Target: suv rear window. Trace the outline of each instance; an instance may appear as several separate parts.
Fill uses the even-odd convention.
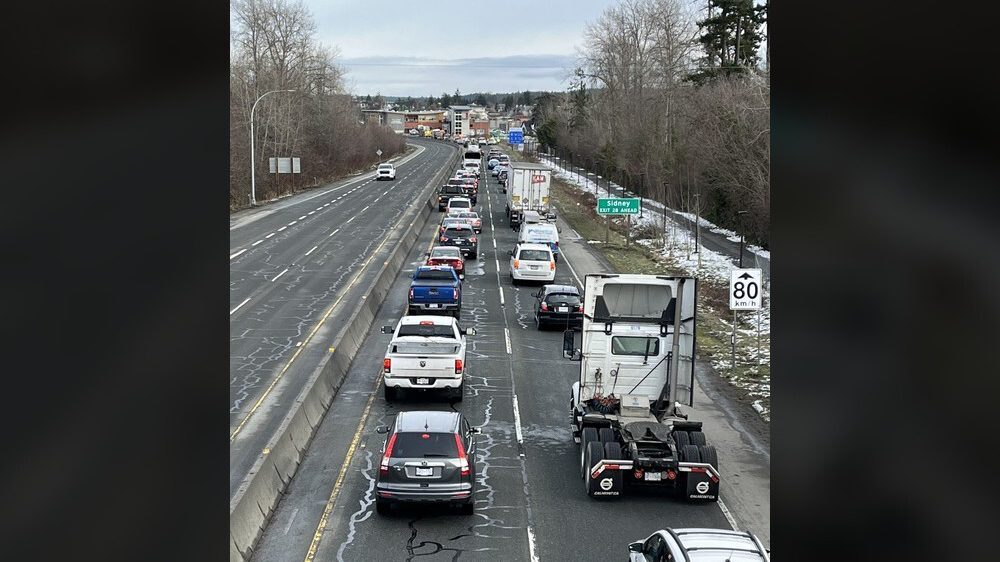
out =
[[[449,207],[453,209],[460,208],[471,208],[471,203],[468,201],[456,200],[452,199],[449,204]]]
[[[527,261],[550,261],[550,253],[543,250],[521,250],[519,254],[519,259]]]
[[[445,231],[445,235],[449,237],[469,237],[474,235],[472,230],[467,228],[447,228]]]
[[[458,454],[455,435],[451,433],[432,433],[398,432],[396,437],[391,456],[393,458],[426,458],[430,457],[449,458],[457,458]]]
[[[551,294],[545,299],[548,304],[556,304],[563,305],[561,304],[578,305],[582,303],[579,295],[562,293],[557,293],[555,294]]]

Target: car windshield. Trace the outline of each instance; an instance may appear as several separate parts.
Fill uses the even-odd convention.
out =
[[[458,238],[465,237],[469,237],[473,235],[472,231],[467,228],[460,228],[450,227],[445,229],[445,235],[449,237],[454,237]]]
[[[534,250],[529,249],[525,250],[520,250],[519,259],[527,261],[550,261],[550,256],[549,252],[542,250]]]
[[[558,305],[577,305],[581,304],[581,300],[579,296],[580,295],[563,293],[550,294],[546,299],[549,304]]]
[[[419,270],[415,278],[419,280],[446,280],[450,281],[453,280],[453,273],[450,268],[446,270],[431,269]]]
[[[379,169],[388,170],[388,169],[392,169],[392,165],[390,164],[383,164],[379,166]]]
[[[460,184],[456,185],[448,184],[443,187],[442,193],[459,194],[464,193],[463,186]]]
[[[435,337],[455,338],[454,328],[449,324],[405,324],[401,325],[397,336],[412,336]]]
[[[457,458],[458,454],[455,434],[449,433],[434,433],[398,432],[396,436],[391,455],[392,458],[421,458],[430,457]]]

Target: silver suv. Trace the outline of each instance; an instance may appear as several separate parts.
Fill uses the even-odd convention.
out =
[[[722,529],[701,528],[667,529],[655,532],[643,541],[635,541],[628,546],[630,562],[657,562],[676,561],[721,562],[725,561],[738,562],[770,562],[769,552],[754,534]]]
[[[392,427],[382,426],[375,429],[379,434],[388,434],[382,450],[382,457],[376,484],[376,509],[379,514],[387,515],[395,503],[437,503],[458,506],[463,514],[470,515],[474,513],[476,435],[481,433],[480,428],[471,426],[460,413],[439,411],[411,411],[398,414]]]

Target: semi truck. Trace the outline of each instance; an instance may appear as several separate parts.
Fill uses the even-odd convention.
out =
[[[715,448],[708,443],[701,422],[690,420],[682,408],[693,406],[697,278],[631,274],[588,274],[585,279],[583,322],[580,331],[566,330],[563,337],[563,357],[580,362],[579,379],[571,386],[570,406],[573,440],[580,445],[580,473],[587,494],[593,498],[617,498],[629,489],[661,489],[691,501],[718,501],[720,485],[719,461]]]
[[[524,211],[532,210],[549,219],[554,218],[550,212],[550,200],[551,170],[544,165],[527,162],[511,161],[507,179],[506,194],[506,207],[505,211],[512,229],[518,228],[523,218]]]

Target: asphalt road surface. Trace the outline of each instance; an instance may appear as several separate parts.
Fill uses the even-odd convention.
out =
[[[478,260],[468,262],[460,325],[476,327],[477,335],[470,336],[465,396],[462,402],[451,402],[432,394],[410,394],[391,404],[383,400],[380,367],[390,336],[379,333],[379,326],[393,324],[404,312],[410,275],[430,245],[434,224],[429,224],[383,304],[374,325],[255,552],[254,561],[303,560],[627,560],[626,545],[666,526],[730,528],[730,522],[718,504],[691,504],[666,496],[627,495],[614,501],[595,501],[586,495],[579,472],[578,446],[571,440],[568,404],[571,384],[577,379],[579,364],[561,358],[561,331],[537,331],[533,318],[533,286],[512,287],[508,274],[508,252],[516,238],[505,219],[503,196],[490,176],[484,176],[477,210],[485,217]],[[475,515],[463,516],[444,508],[401,509],[391,516],[379,516],[374,509],[374,480],[384,436],[375,433],[376,426],[390,423],[396,412],[415,409],[458,410],[482,428],[477,455],[478,479]],[[587,271],[571,271],[570,261],[559,261],[555,282],[578,285]],[[580,253],[590,251],[578,243]]]
[[[414,211],[414,203],[456,151],[444,143],[416,140],[417,148],[397,165],[396,181],[374,181],[374,171],[317,189],[239,217],[230,224],[230,493],[231,497],[287,412],[287,408],[318,364],[339,328],[336,318],[348,315],[400,235],[397,225]]]

